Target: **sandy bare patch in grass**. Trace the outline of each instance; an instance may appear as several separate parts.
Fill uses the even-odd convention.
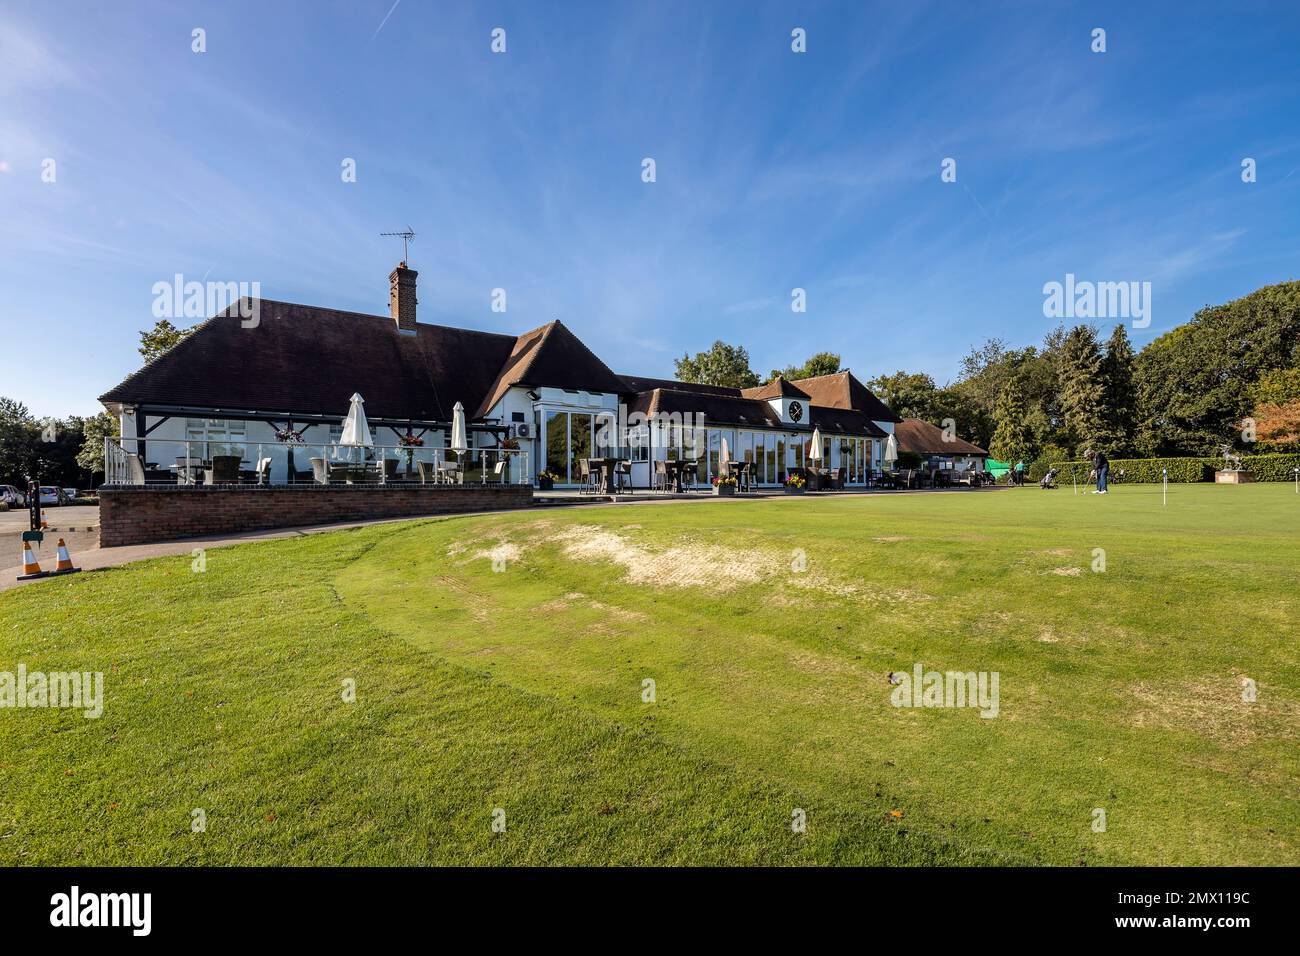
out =
[[[1294,701],[1279,697],[1267,687],[1259,688],[1256,702],[1243,701],[1242,674],[1229,675],[1217,675],[1174,684],[1158,685],[1142,682],[1132,685],[1129,692],[1138,705],[1130,721],[1137,727],[1151,726],[1197,733],[1227,745],[1247,744],[1261,737],[1279,739],[1296,737],[1300,726],[1300,706]]]
[[[646,614],[628,609],[609,605],[594,599],[581,592],[569,592],[562,597],[553,599],[537,606],[534,610],[545,613],[553,613],[566,611],[576,606],[589,608],[623,621],[634,623],[642,623],[649,619]]]
[[[523,554],[522,548],[516,543],[502,540],[490,549],[478,551],[474,556],[475,559],[488,559],[494,563],[501,562],[513,562],[519,560]]]
[[[597,526],[577,525],[564,530],[554,537],[567,557],[579,560],[603,560],[623,566],[629,583],[679,587],[697,587],[720,591],[758,582],[784,568],[785,560],[753,550],[742,550],[712,543],[689,543],[658,550],[633,542],[623,535]]]
[[[872,539],[873,541],[881,543],[894,543],[909,540],[909,536],[896,535],[892,536],[879,536]]]
[[[1050,573],[1057,575],[1074,577],[1082,574],[1082,569],[1078,567],[1059,567],[1052,569]]]

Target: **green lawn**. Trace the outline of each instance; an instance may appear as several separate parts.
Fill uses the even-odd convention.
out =
[[[1220,486],[1175,486],[1166,507],[1153,486],[1118,486],[1105,498],[1064,490],[788,499],[573,509],[406,523],[211,551],[202,574],[184,556],[46,582],[0,594],[0,670],[103,670],[107,696],[101,720],[62,710],[0,710],[0,863],[808,863],[1295,864],[1300,857],[1300,502],[1290,485]],[[888,673],[925,669],[999,672],[999,715],[988,720],[972,708],[896,709]],[[192,810],[202,808],[207,832],[191,832]],[[806,811],[806,833],[791,831],[794,809]],[[1259,699],[1243,702],[1243,679],[1255,681]],[[493,809],[505,810],[506,831],[492,832]],[[1106,832],[1092,830],[1096,808],[1106,811]],[[342,699],[347,678],[356,680],[356,703]]]

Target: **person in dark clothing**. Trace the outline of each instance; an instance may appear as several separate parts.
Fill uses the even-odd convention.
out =
[[[1107,494],[1109,460],[1103,451],[1097,449],[1092,452],[1092,463],[1097,476],[1097,487],[1094,493]]]

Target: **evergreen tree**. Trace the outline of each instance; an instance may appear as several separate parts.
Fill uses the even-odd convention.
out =
[[[999,396],[995,411],[995,429],[989,450],[993,457],[1013,465],[1020,461],[1029,462],[1033,460],[1035,451],[1032,431],[1030,426],[1026,398],[1028,379],[1025,369],[1021,367],[1004,386]]]
[[[1095,331],[1090,326],[1080,325],[1070,330],[1063,344],[1059,361],[1061,404],[1069,445],[1075,454],[1100,447],[1109,453],[1107,428],[1103,393],[1102,358]]]
[[[1109,454],[1127,454],[1133,449],[1136,428],[1137,402],[1133,368],[1134,354],[1124,324],[1115,327],[1107,343],[1101,369],[1104,392],[1103,399],[1105,411],[1106,436],[1104,440]]]

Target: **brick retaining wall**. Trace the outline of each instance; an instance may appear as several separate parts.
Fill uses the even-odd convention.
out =
[[[526,485],[379,486],[375,485],[213,486],[144,486],[102,487],[99,493],[100,505],[99,546],[110,547],[186,538],[390,517],[415,516],[497,510],[529,507],[534,489]]]

